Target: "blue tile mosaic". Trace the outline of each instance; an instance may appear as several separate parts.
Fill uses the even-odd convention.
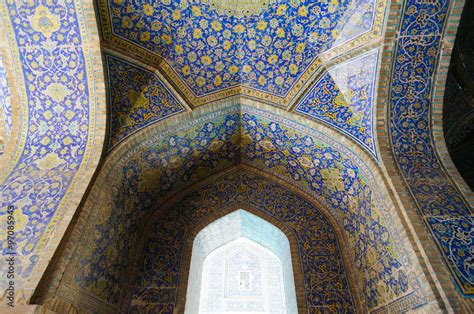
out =
[[[28,108],[28,124],[24,130],[25,137],[19,144],[20,155],[14,167],[2,183],[2,208],[12,204],[15,209],[16,231],[16,253],[19,257],[16,267],[16,277],[19,282],[30,275],[61,214],[58,210],[83,162],[89,162],[85,154],[90,143],[90,124],[93,120],[90,114],[96,104],[90,102],[91,96],[90,87],[93,83],[88,81],[88,74],[86,69],[91,67],[84,54],[79,21],[82,17],[78,16],[72,0],[41,4],[35,2],[17,1],[7,1],[5,9],[7,23],[11,22],[12,30],[9,34],[17,43],[13,53],[18,54],[21,67],[18,71],[23,74],[18,79],[23,81],[25,95],[20,95]],[[5,237],[1,237],[0,244],[3,254],[9,250]],[[1,211],[0,217],[6,215],[6,211]]]
[[[472,244],[455,238],[473,227],[472,209],[447,173],[435,149],[432,136],[431,121],[433,81],[437,65],[449,1],[433,2],[422,2],[408,1],[400,26],[401,31],[407,35],[398,39],[392,68],[389,110],[390,137],[394,156],[399,169],[415,201],[422,219],[438,247],[444,260],[449,268],[461,295],[468,297],[474,296],[474,273],[471,268],[474,255]],[[462,223],[460,228],[460,218]]]
[[[374,129],[374,112],[379,50],[375,49],[367,53],[336,65],[326,70],[297,105],[294,110],[326,123],[340,130],[358,142],[372,154],[376,156]]]
[[[152,123],[162,120],[185,110],[182,104],[178,101],[155,73],[110,55],[106,55],[106,64],[108,75],[110,118],[111,119],[110,128],[109,150],[111,149],[126,137]]]
[[[371,309],[414,293],[418,297],[410,300],[408,307],[417,306],[425,302],[423,294],[412,286],[416,279],[408,280],[406,256],[391,228],[391,224],[374,192],[375,186],[367,181],[367,173],[356,162],[353,153],[339,151],[335,143],[330,144],[287,125],[294,123],[280,117],[281,121],[275,121],[276,117],[268,113],[269,118],[264,118],[255,113],[253,109],[238,106],[207,114],[196,120],[200,122],[191,128],[185,123],[178,133],[172,130],[152,142],[146,140],[146,148],[131,150],[124,159],[110,187],[111,192],[95,224],[87,233],[95,236],[84,239],[80,253],[81,261],[75,274],[75,281],[79,288],[89,291],[113,304],[118,303],[124,293],[121,283],[131,264],[130,250],[138,240],[141,219],[168,196],[227,166],[241,162],[270,172],[292,182],[295,186],[304,188],[321,198],[339,220],[347,234],[367,304]],[[210,208],[214,208],[222,202],[219,197],[206,197],[206,207],[196,206],[188,209],[197,217]],[[278,213],[283,221],[292,217],[295,201],[293,197],[279,198],[280,205],[288,210],[284,213]],[[173,275],[165,278],[172,283]],[[164,234],[173,234],[171,229]],[[155,300],[159,296],[149,296]]]
[[[11,133],[12,125],[12,112],[11,101],[10,96],[11,96],[4,64],[2,55],[0,53],[0,109],[2,113],[3,126],[6,140],[8,141],[10,137]]]
[[[205,1],[171,1],[165,0],[152,2],[142,1],[130,2],[110,0],[108,4],[108,12],[111,25],[111,32],[116,36],[161,56],[195,95],[200,96],[240,84],[283,97],[319,54],[342,44],[371,30],[375,16],[384,13],[376,10],[378,2],[374,0],[307,1]]]
[[[334,312],[355,313],[354,303],[335,232],[326,217],[309,202],[292,192],[264,178],[248,173],[228,175],[189,194],[168,209],[165,215],[155,222],[148,237],[143,254],[129,311],[133,313],[142,312],[146,309],[155,307],[175,309],[177,301],[177,290],[183,265],[183,256],[184,244],[190,233],[197,224],[208,216],[216,213],[224,206],[228,206],[236,202],[244,202],[282,222],[296,238],[303,274],[305,297],[309,312],[314,312],[323,306]],[[209,207],[209,199],[213,199],[217,202]],[[164,292],[168,297],[163,297]]]

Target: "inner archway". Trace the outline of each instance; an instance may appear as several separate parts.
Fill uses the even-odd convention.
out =
[[[261,218],[246,211],[239,209],[211,223],[199,232],[194,240],[189,275],[185,313],[261,313],[265,312],[280,313],[297,313],[297,306],[290,247],[289,241],[282,231],[270,223]]]

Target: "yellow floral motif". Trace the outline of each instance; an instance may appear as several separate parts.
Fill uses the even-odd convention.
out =
[[[212,59],[208,56],[205,56],[201,57],[201,62],[205,65],[210,65],[212,63]]]
[[[193,37],[196,39],[198,39],[202,37],[202,30],[200,29],[194,29],[193,32]]]
[[[269,56],[267,60],[270,64],[273,64],[277,62],[278,60],[278,56],[277,56],[273,54],[274,55]]]
[[[301,16],[306,17],[308,14],[308,8],[305,6],[301,6],[298,10],[298,14]]]
[[[277,10],[276,14],[279,16],[283,15],[286,11],[288,7],[287,6],[286,4],[283,4],[279,6]]]
[[[285,38],[285,32],[284,28],[281,28],[281,27],[277,29],[276,33],[277,37],[283,38],[284,36]]]
[[[304,51],[305,47],[305,43],[301,43],[297,45],[296,50],[297,53],[302,53]]]
[[[183,54],[183,47],[181,45],[177,45],[173,48],[175,48],[175,52],[179,55]]]
[[[200,7],[196,6],[193,6],[192,9],[193,14],[196,16],[198,16],[198,17],[202,15]]]
[[[216,31],[220,31],[222,28],[222,24],[220,22],[216,21],[212,21],[211,23],[211,27]]]
[[[55,102],[59,102],[69,95],[72,94],[72,91],[68,89],[68,87],[60,83],[53,83],[49,85],[48,85],[45,91],[45,94],[51,97]]]
[[[179,10],[175,9],[172,14],[173,20],[177,20],[181,19],[181,12]]]
[[[234,65],[230,66],[228,70],[230,74],[234,74],[238,72],[238,67]]]
[[[252,70],[251,66],[247,65],[244,65],[242,69],[243,71],[243,72],[247,73],[251,71]]]
[[[222,82],[222,80],[220,76],[218,75],[217,75],[214,80],[214,85],[216,86],[220,86]]]
[[[202,77],[198,77],[196,80],[196,82],[198,85],[199,86],[203,86],[206,82],[206,80]]]
[[[144,14],[148,16],[152,16],[154,12],[154,9],[152,5],[148,4],[144,4],[143,6],[143,10]]]
[[[266,78],[262,75],[261,74],[258,80],[258,83],[263,86],[266,84]]]
[[[261,140],[260,142],[259,140],[259,145],[262,147],[265,152],[269,152],[275,150],[275,146],[273,144],[270,140]]]
[[[40,170],[44,171],[48,171],[57,167],[65,163],[65,161],[59,157],[57,153],[53,152],[36,161],[36,164]]]
[[[244,32],[245,32],[245,27],[241,24],[237,24],[239,25],[234,26],[233,31],[239,34],[240,34]]]
[[[170,36],[166,34],[162,34],[161,38],[163,42],[164,43],[170,45],[172,41],[171,37]]]
[[[297,74],[298,70],[298,66],[294,64],[292,64],[289,66],[290,72],[290,73],[294,75]]]
[[[226,40],[223,45],[223,47],[225,50],[229,50],[231,47],[231,42]]]
[[[260,21],[258,22],[256,27],[257,29],[262,31],[265,30],[268,24],[268,22],[261,20],[263,21]]]
[[[314,165],[311,157],[307,155],[304,155],[300,157],[299,156],[298,160],[303,167],[305,168],[309,168],[314,167]]]
[[[143,32],[140,36],[140,40],[144,42],[148,42],[150,39],[150,33],[148,32]]]
[[[190,67],[186,65],[186,67],[185,65],[182,69],[183,74],[186,76],[188,76],[190,73]]]
[[[59,29],[60,25],[58,17],[52,14],[48,8],[40,4],[36,9],[36,10],[31,20],[31,24],[33,29],[41,33],[47,37],[51,36],[53,32],[57,31]]]
[[[325,168],[327,169],[322,169],[320,172],[323,179],[324,183],[330,191],[335,192],[335,191],[339,192],[344,190],[344,185],[339,169],[335,168]]]

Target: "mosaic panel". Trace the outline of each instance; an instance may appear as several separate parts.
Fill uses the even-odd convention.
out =
[[[374,129],[374,110],[376,86],[376,80],[378,64],[378,56],[379,52],[377,48],[368,53],[341,63],[328,69],[309,91],[299,103],[295,109],[296,111],[317,119],[337,128],[358,142],[376,157]]]
[[[5,20],[9,37],[14,39],[18,47],[12,50],[21,66],[18,71],[24,74],[17,79],[23,80],[20,91],[28,109],[28,124],[25,130],[25,142],[19,143],[20,156],[15,166],[2,183],[2,209],[12,204],[15,208],[16,231],[15,236],[17,260],[16,273],[17,283],[30,275],[39,258],[39,252],[45,247],[56,224],[61,218],[60,204],[67,196],[68,190],[76,175],[81,172],[81,164],[89,162],[88,149],[91,145],[90,140],[91,130],[89,124],[94,124],[92,113],[96,105],[89,100],[95,99],[93,83],[88,80],[87,68],[92,68],[82,46],[81,28],[79,20],[83,18],[72,0],[65,0],[61,2],[46,1],[42,4],[29,1],[7,1],[5,6],[1,2],[2,12],[6,13]],[[1,228],[0,245],[3,255],[9,250],[4,233],[7,229]],[[7,212],[1,211],[0,216],[4,216]]]
[[[440,51],[440,47],[449,1],[444,0],[437,2],[426,2],[408,1],[401,22],[401,32],[410,36],[398,38],[392,70],[389,113],[390,135],[394,157],[400,171],[417,205],[421,216],[439,249],[442,256],[449,268],[461,294],[465,296],[474,296],[474,271],[472,267],[474,253],[472,244],[464,238],[474,230],[474,221],[472,217],[472,210],[446,172],[435,150],[431,133],[431,113],[433,81]]]
[[[380,34],[385,5],[383,1],[369,0],[341,0],[328,2],[320,1],[283,1],[279,0],[265,1],[170,1],[166,0],[151,2],[145,1],[127,2],[120,0],[109,0],[106,5],[108,13],[108,23],[106,32],[136,45],[165,59],[172,70],[167,72],[170,77],[175,77],[186,85],[194,96],[201,96],[238,85],[242,85],[280,97],[286,96],[291,88],[321,53],[338,47],[372,30],[375,22],[377,26],[376,35]],[[352,45],[350,49],[360,46],[367,42],[359,42]]]
[[[348,237],[357,268],[363,280],[362,285],[369,309],[412,295],[404,304],[409,308],[418,306],[426,302],[422,293],[418,289],[416,278],[409,277],[407,268],[411,267],[395,233],[389,230],[391,223],[380,202],[374,194],[374,184],[367,181],[368,170],[362,170],[353,153],[347,149],[342,153],[335,142],[325,142],[316,136],[303,132],[290,120],[246,107],[235,106],[224,110],[205,114],[205,118],[191,128],[185,123],[178,136],[173,131],[153,137],[128,153],[116,167],[120,174],[114,174],[114,183],[110,188],[111,193],[97,211],[96,224],[84,235],[95,234],[92,238],[82,241],[81,262],[75,275],[75,281],[78,286],[114,304],[120,300],[123,275],[130,264],[130,251],[137,241],[137,231],[140,227],[141,218],[160,203],[165,197],[210,174],[240,160],[259,169],[265,169],[316,195],[328,206],[343,226]],[[215,207],[221,204],[222,198],[207,197],[207,206]],[[290,197],[280,200],[283,208],[292,208],[294,200]],[[193,215],[199,215],[206,208],[193,208]],[[291,216],[293,212],[288,209],[287,216],[281,216],[283,221]]]
[[[242,161],[253,165],[257,168],[265,168],[274,173],[284,177],[291,176],[294,181],[310,190],[316,195],[321,195],[342,223],[353,247],[356,266],[363,276],[363,291],[367,299],[369,308],[375,307],[384,300],[393,300],[409,290],[408,280],[400,257],[394,246],[393,238],[386,221],[377,207],[374,195],[360,171],[353,161],[327,144],[319,142],[310,136],[295,131],[282,124],[254,115],[244,114],[242,118]],[[283,205],[288,206],[293,200],[289,200]]]
[[[3,126],[5,134],[5,139],[7,140],[10,138],[12,126],[12,110],[10,96],[10,92],[8,84],[7,75],[6,73],[2,55],[0,53],[0,109],[2,113],[3,117],[2,116],[3,122]]]
[[[174,97],[171,91],[165,86],[157,75],[150,71],[106,54],[106,63],[108,75],[110,116],[111,120],[110,131],[109,149],[113,148],[116,144],[131,134],[150,124],[166,118],[185,110],[178,100]]]
[[[248,203],[270,216],[283,222],[296,237],[304,275],[305,297],[310,313],[323,306],[334,312],[354,313],[354,305],[336,236],[331,225],[318,209],[299,196],[261,177],[245,173],[224,177],[188,195],[170,208],[154,225],[146,243],[140,270],[136,279],[136,287],[132,298],[131,313],[141,313],[145,309],[154,311],[158,309],[174,309],[177,301],[176,295],[183,263],[183,251],[186,238],[195,225],[224,206],[239,201]],[[217,200],[217,204],[209,204],[209,199]],[[170,298],[162,298],[164,292]],[[291,198],[291,206],[286,206]]]
[[[239,158],[240,121],[238,112],[232,110],[223,115],[205,117],[193,126],[188,125],[180,130],[174,129],[160,139],[146,145],[123,164],[119,174],[112,181],[110,189],[113,197],[107,207],[101,208],[104,212],[97,218],[96,225],[91,226],[95,235],[86,246],[79,269],[76,274],[75,279],[78,286],[84,288],[114,304],[120,300],[120,285],[125,270],[130,262],[130,250],[136,245],[137,233],[141,226],[141,219],[144,214],[172,193],[207,176],[211,173],[236,163]]]

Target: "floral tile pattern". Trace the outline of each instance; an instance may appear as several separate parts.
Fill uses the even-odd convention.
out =
[[[185,110],[183,106],[173,95],[171,91],[163,84],[158,76],[150,71],[110,55],[106,55],[106,64],[108,76],[110,115],[111,121],[110,130],[109,150],[116,145],[126,137],[135,132],[150,124],[164,119]]]
[[[90,76],[91,62],[82,45],[84,40],[81,34],[80,21],[83,17],[72,0],[66,0],[59,2],[48,2],[44,4],[27,1],[7,1],[1,12],[6,12],[5,20],[8,27],[6,31],[17,44],[12,51],[18,57],[18,79],[23,84],[19,91],[27,109],[27,124],[22,130],[23,136],[18,144],[19,156],[15,164],[2,183],[2,209],[11,204],[15,209],[16,232],[15,237],[16,245],[13,249],[17,255],[16,276],[19,285],[31,274],[57,223],[62,217],[61,204],[72,191],[70,187],[74,180],[82,174],[81,166],[90,162],[88,152],[93,144],[95,118],[92,113],[98,105],[94,101],[94,82],[89,80]],[[0,246],[3,254],[11,251],[4,236],[2,227]],[[1,210],[0,216],[3,220],[6,212]],[[2,280],[2,287],[6,282]]]
[[[8,84],[7,75],[6,73],[2,55],[0,53],[0,109],[2,113],[3,117],[1,117],[3,121],[5,136],[7,140],[10,138],[12,125],[12,112],[10,96],[10,90]]]
[[[384,1],[368,0],[359,0],[355,1],[341,0],[328,2],[320,1],[191,1],[187,0],[175,1],[164,0],[151,2],[145,1],[130,2],[119,0],[111,0],[106,2],[110,24],[103,26],[115,36],[162,57],[186,86],[198,97],[220,90],[241,85],[282,97],[286,95],[296,82],[321,53],[338,47],[372,30],[375,19],[379,23],[384,13]],[[378,23],[376,33],[380,33],[381,27]]]
[[[409,0],[406,4],[400,27],[401,33],[407,35],[398,39],[395,51],[394,63],[392,66],[390,104],[389,111],[390,135],[395,161],[417,205],[420,215],[444,259],[461,294],[468,297],[474,296],[474,270],[472,266],[474,255],[471,242],[465,239],[474,229],[474,220],[472,214],[472,209],[447,173],[436,152],[432,136],[432,123],[431,118],[433,90],[433,77],[435,73],[439,56],[442,34],[444,30],[449,1],[427,2],[421,3]]]
[[[177,300],[177,289],[182,271],[184,243],[193,227],[209,215],[219,211],[222,207],[239,201],[246,203],[283,222],[297,239],[303,273],[305,296],[309,313],[323,306],[335,312],[354,313],[355,309],[339,247],[334,230],[325,216],[309,202],[292,192],[265,179],[249,173],[228,175],[189,194],[168,209],[165,215],[155,223],[146,243],[129,311],[136,312],[165,310],[170,312],[175,308]],[[209,199],[217,200],[210,207]]]
[[[295,109],[296,111],[304,114],[324,122],[342,131],[358,142],[376,157],[374,129],[374,113],[377,71],[378,65],[378,48],[367,53],[336,65],[328,69],[319,79],[299,103]]]
[[[339,151],[337,144],[327,142],[293,127],[290,120],[246,107],[236,106],[205,114],[196,120],[191,127],[186,124],[178,131],[169,130],[154,142],[146,141],[146,147],[131,149],[116,170],[110,192],[104,199],[96,218],[96,224],[90,227],[77,253],[81,262],[74,270],[75,284],[114,305],[123,298],[122,282],[132,260],[130,253],[136,242],[143,219],[167,197],[227,166],[241,162],[272,173],[317,196],[328,206],[347,234],[357,270],[362,281],[363,293],[370,308],[404,299],[404,309],[414,308],[426,302],[422,291],[417,288],[416,282],[409,270],[409,263],[381,203],[375,193],[376,187],[367,180],[368,173],[359,166],[354,153]],[[194,206],[191,212],[198,217],[209,208],[217,208],[222,201],[219,197],[206,196],[206,206]],[[280,205],[289,211],[278,213],[283,221],[292,220],[293,197],[279,199]],[[170,273],[165,280],[174,281],[172,274],[178,271],[177,264],[166,266]],[[174,302],[172,294],[160,294],[161,302]],[[222,188],[231,193],[233,184],[223,184]],[[165,234],[170,236],[174,233],[167,228]],[[317,300],[322,296],[313,296]]]

